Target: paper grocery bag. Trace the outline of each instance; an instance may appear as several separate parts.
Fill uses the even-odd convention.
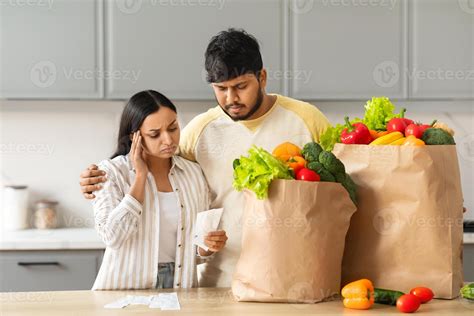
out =
[[[232,284],[232,291],[237,301],[313,303],[329,299],[340,292],[341,268],[345,239],[351,217],[356,208],[345,189],[337,183],[296,181],[292,180],[276,180],[270,185],[268,199],[258,200],[253,192],[244,190],[245,202],[242,227],[242,241],[241,254],[236,267]]]
[[[336,144],[333,153],[345,164],[346,170],[358,186],[358,211],[352,218],[346,241],[346,247],[343,263],[343,284],[362,278],[367,278],[373,281],[375,287],[397,290],[407,293],[416,286],[425,286],[431,288],[437,298],[456,298],[462,285],[463,201],[456,146],[446,145],[417,147],[413,146],[376,146]]]

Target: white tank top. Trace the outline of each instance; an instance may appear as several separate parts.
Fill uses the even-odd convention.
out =
[[[177,239],[177,233],[180,208],[179,210],[178,200],[175,192],[158,192],[160,212],[159,248],[159,254],[158,263],[175,262]]]

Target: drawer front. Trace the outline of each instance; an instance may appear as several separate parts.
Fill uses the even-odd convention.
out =
[[[463,255],[464,277],[464,282],[474,282],[474,244],[464,244]]]
[[[95,279],[102,259],[103,251],[14,251],[0,252],[0,292],[21,291],[79,290],[87,290],[91,288]]]

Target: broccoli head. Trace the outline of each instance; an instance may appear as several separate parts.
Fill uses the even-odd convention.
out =
[[[424,132],[422,136],[422,140],[424,141],[426,145],[455,145],[455,142],[453,136],[451,135],[446,131],[442,129],[438,128],[429,128],[424,131]]]
[[[306,144],[303,148],[302,153],[306,161],[309,162],[317,161],[319,160],[319,156],[320,154],[323,150],[319,144],[315,142],[311,142]]]
[[[324,167],[326,169],[334,175],[343,174],[345,174],[345,169],[344,165],[333,153],[325,151],[322,151],[319,156],[319,161]]]
[[[342,182],[341,183],[343,186],[348,192],[351,199],[354,203],[355,204],[357,204],[356,189],[356,185],[348,174],[345,175],[345,180]]]
[[[308,168],[316,172],[320,177],[320,181],[325,182],[336,182],[336,180],[334,176],[326,169],[324,167],[322,164],[316,161],[315,161],[308,163],[307,168]]]

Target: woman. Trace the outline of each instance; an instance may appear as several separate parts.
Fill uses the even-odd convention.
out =
[[[211,232],[205,239],[208,251],[196,247],[192,241],[193,228],[197,213],[209,209],[209,196],[207,184],[199,165],[175,155],[179,143],[180,133],[176,109],[170,100],[156,91],[148,90],[137,93],[131,97],[123,111],[120,124],[117,149],[112,158],[101,162],[98,166],[107,173],[107,179],[102,190],[96,192],[96,198],[92,200],[97,231],[106,245],[106,249],[101,267],[92,289],[96,290],[115,289],[186,288],[197,286],[196,264],[210,259],[213,253],[218,252],[224,247],[227,237],[224,231]]]

